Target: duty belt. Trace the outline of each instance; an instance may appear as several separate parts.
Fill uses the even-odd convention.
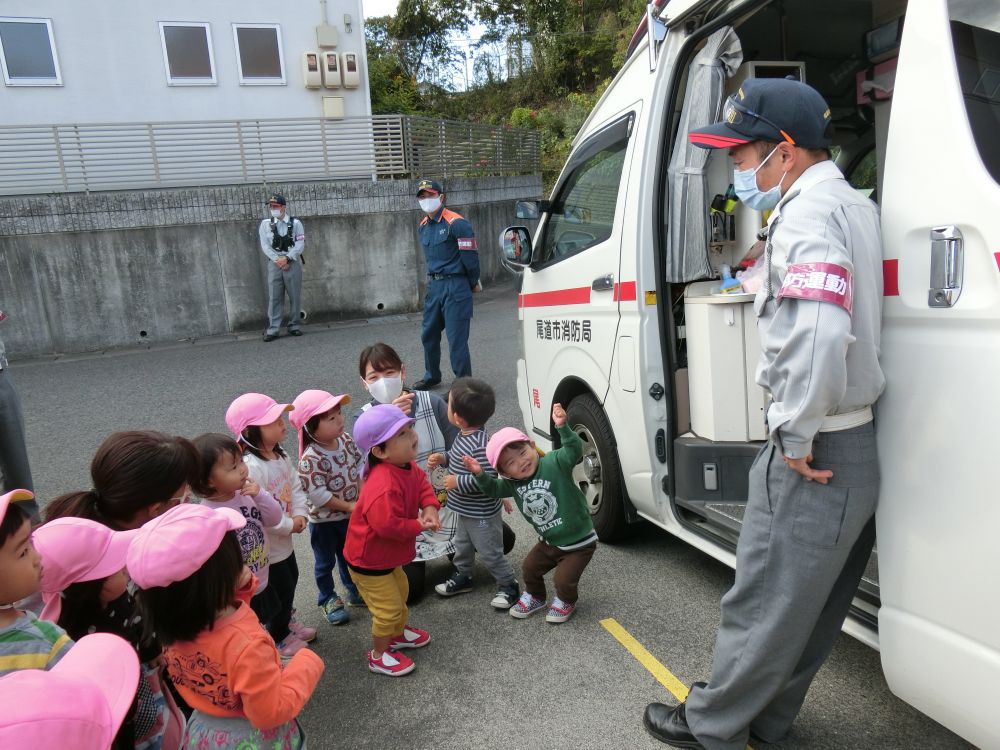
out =
[[[460,274],[439,274],[429,273],[428,275],[431,280],[441,280],[449,278],[457,278],[463,276]]]
[[[834,432],[849,429],[863,425],[873,420],[873,412],[871,407],[868,406],[861,409],[836,415],[829,415],[824,418],[819,430],[819,432]]]

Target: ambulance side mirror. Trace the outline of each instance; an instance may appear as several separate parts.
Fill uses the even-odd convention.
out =
[[[521,267],[529,267],[532,259],[532,244],[530,234],[526,226],[507,227],[502,233],[500,237],[501,254],[504,261],[511,265]]]
[[[533,200],[531,201],[517,201],[515,205],[515,212],[516,218],[524,220],[536,221],[540,218],[541,214],[548,211],[550,207],[549,201],[545,200]]]

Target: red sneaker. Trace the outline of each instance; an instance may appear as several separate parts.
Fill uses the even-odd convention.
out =
[[[394,677],[402,676],[411,672],[415,669],[415,663],[410,659],[404,655],[386,649],[378,660],[374,658],[373,651],[368,651],[368,665],[371,672],[383,674]]]
[[[429,633],[420,629],[414,628],[410,626],[405,626],[402,634],[394,638],[390,644],[389,648],[395,650],[413,648],[419,648],[427,645],[430,641]]]

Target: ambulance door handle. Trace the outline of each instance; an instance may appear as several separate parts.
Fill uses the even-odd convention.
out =
[[[593,280],[592,285],[592,291],[609,291],[614,289],[614,274],[607,274]]]
[[[931,251],[930,284],[928,296],[928,303],[930,308],[950,308],[957,302],[962,290],[964,263],[963,238],[961,231],[953,225],[933,227],[930,231]]]

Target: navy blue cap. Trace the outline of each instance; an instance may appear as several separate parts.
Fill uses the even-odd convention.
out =
[[[441,184],[436,181],[428,179],[421,179],[417,186],[417,193],[418,197],[421,192],[433,192],[439,195],[444,192],[443,191]]]
[[[286,199],[283,195],[279,194],[272,194],[269,198],[267,202],[268,204],[275,203],[283,206],[287,205]]]
[[[829,106],[817,91],[804,83],[790,79],[750,79],[743,82],[737,92],[729,97],[724,105],[721,122],[691,131],[687,137],[694,145],[704,148],[729,148],[759,140],[778,142],[784,141],[803,148],[816,149],[829,148],[833,129]]]

